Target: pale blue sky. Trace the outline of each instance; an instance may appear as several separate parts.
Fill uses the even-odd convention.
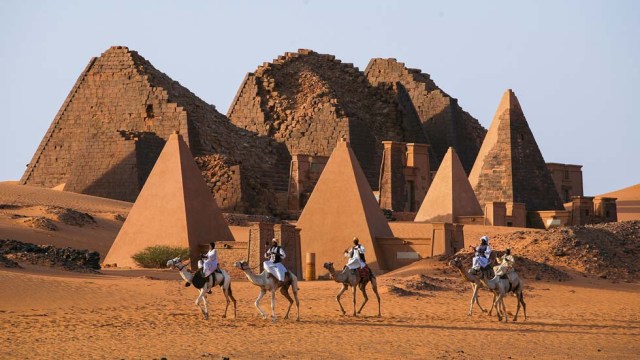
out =
[[[442,89],[459,100],[460,105],[488,128],[504,89],[514,88],[546,161],[583,164],[585,194],[597,194],[640,183],[640,118],[637,113],[640,100],[640,1],[316,1],[25,1],[1,0],[0,5],[0,105],[3,128],[0,134],[0,180],[18,180],[69,91],[91,57],[98,56],[111,45],[124,45],[137,51],[161,70],[225,113],[245,74],[282,53],[303,48],[333,54],[344,62],[351,62],[363,70],[371,57],[393,57],[429,74]]]

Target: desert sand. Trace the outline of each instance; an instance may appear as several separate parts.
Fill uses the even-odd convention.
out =
[[[22,269],[0,269],[0,359],[88,358],[93,359],[187,359],[228,357],[232,359],[280,358],[339,359],[370,358],[503,359],[558,358],[637,358],[640,353],[640,315],[636,310],[640,304],[640,284],[609,281],[572,272],[570,281],[535,281],[526,273],[527,321],[521,314],[518,322],[501,323],[476,309],[472,317],[467,316],[471,290],[446,263],[435,260],[424,260],[379,277],[379,287],[382,300],[382,318],[375,317],[375,298],[369,289],[370,301],[360,317],[342,316],[335,298],[339,285],[331,281],[300,282],[301,322],[282,319],[286,300],[277,295],[277,322],[260,319],[253,304],[259,290],[244,279],[233,279],[233,292],[238,301],[238,318],[221,319],[225,303],[219,288],[209,298],[211,317],[205,322],[194,304],[197,293],[193,288],[185,288],[177,273],[169,270],[102,270],[100,274],[70,272],[54,268],[24,264]],[[122,223],[116,215],[126,216],[131,204],[87,196],[0,183],[0,238],[97,250],[104,256]],[[96,222],[80,226],[64,224],[51,213],[49,207],[66,207],[91,214]],[[481,234],[497,235],[523,229],[466,226],[465,243],[473,245]],[[34,228],[24,222],[27,217],[45,217],[58,227],[56,231]],[[479,299],[485,308],[490,305],[491,294],[483,290]],[[515,298],[508,298],[508,311],[515,312]],[[349,295],[344,295],[343,304],[350,310]],[[262,301],[264,310],[269,309],[269,299]]]
[[[617,198],[617,207],[618,219],[619,221],[634,220],[640,220],[640,184],[637,184],[623,189],[600,195],[603,196]]]

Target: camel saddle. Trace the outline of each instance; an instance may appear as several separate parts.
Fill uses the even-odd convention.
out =
[[[206,284],[210,278],[214,276],[215,272],[206,277],[204,275],[204,270],[200,267],[194,274],[193,276],[192,283],[196,289],[202,289]],[[214,286],[215,284],[215,278],[213,278]]]
[[[369,280],[373,275],[373,274],[370,269],[366,264],[363,268],[358,269],[359,275],[361,279],[361,282],[364,282]]]

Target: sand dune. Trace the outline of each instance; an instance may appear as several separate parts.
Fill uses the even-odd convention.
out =
[[[636,220],[640,220],[640,183],[626,188],[600,195],[600,196],[613,197],[617,198],[617,205],[618,219],[619,221]]]

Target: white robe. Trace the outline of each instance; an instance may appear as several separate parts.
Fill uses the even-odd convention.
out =
[[[199,262],[199,267],[203,267],[204,276],[206,277],[213,273],[217,268],[218,266],[218,260],[217,253],[216,249],[211,249],[206,255],[206,260],[203,262],[201,259]]]
[[[366,264],[361,258],[360,255],[365,253],[365,249],[362,245],[358,245],[358,246],[353,248],[349,251],[345,253],[345,257],[349,258],[347,262],[347,267],[352,270],[357,269],[364,268]]]
[[[494,267],[495,275],[497,276],[501,276],[513,270],[513,265],[515,261],[515,260],[512,255],[504,255],[502,258],[500,265]]]
[[[274,262],[276,257],[275,252],[272,252],[273,247],[266,251],[268,252],[264,255],[270,259],[263,262],[263,268],[273,275],[280,281],[284,281],[287,270],[285,266],[281,262],[277,263]],[[283,260],[286,256],[284,249],[280,246],[279,251],[280,259]]]
[[[489,245],[487,245],[484,253],[484,257],[483,254],[479,254],[479,245],[476,249],[476,253],[473,259],[473,263],[472,265],[473,269],[479,270],[480,269],[485,267],[490,264],[489,263],[489,258],[491,253],[491,249]]]

